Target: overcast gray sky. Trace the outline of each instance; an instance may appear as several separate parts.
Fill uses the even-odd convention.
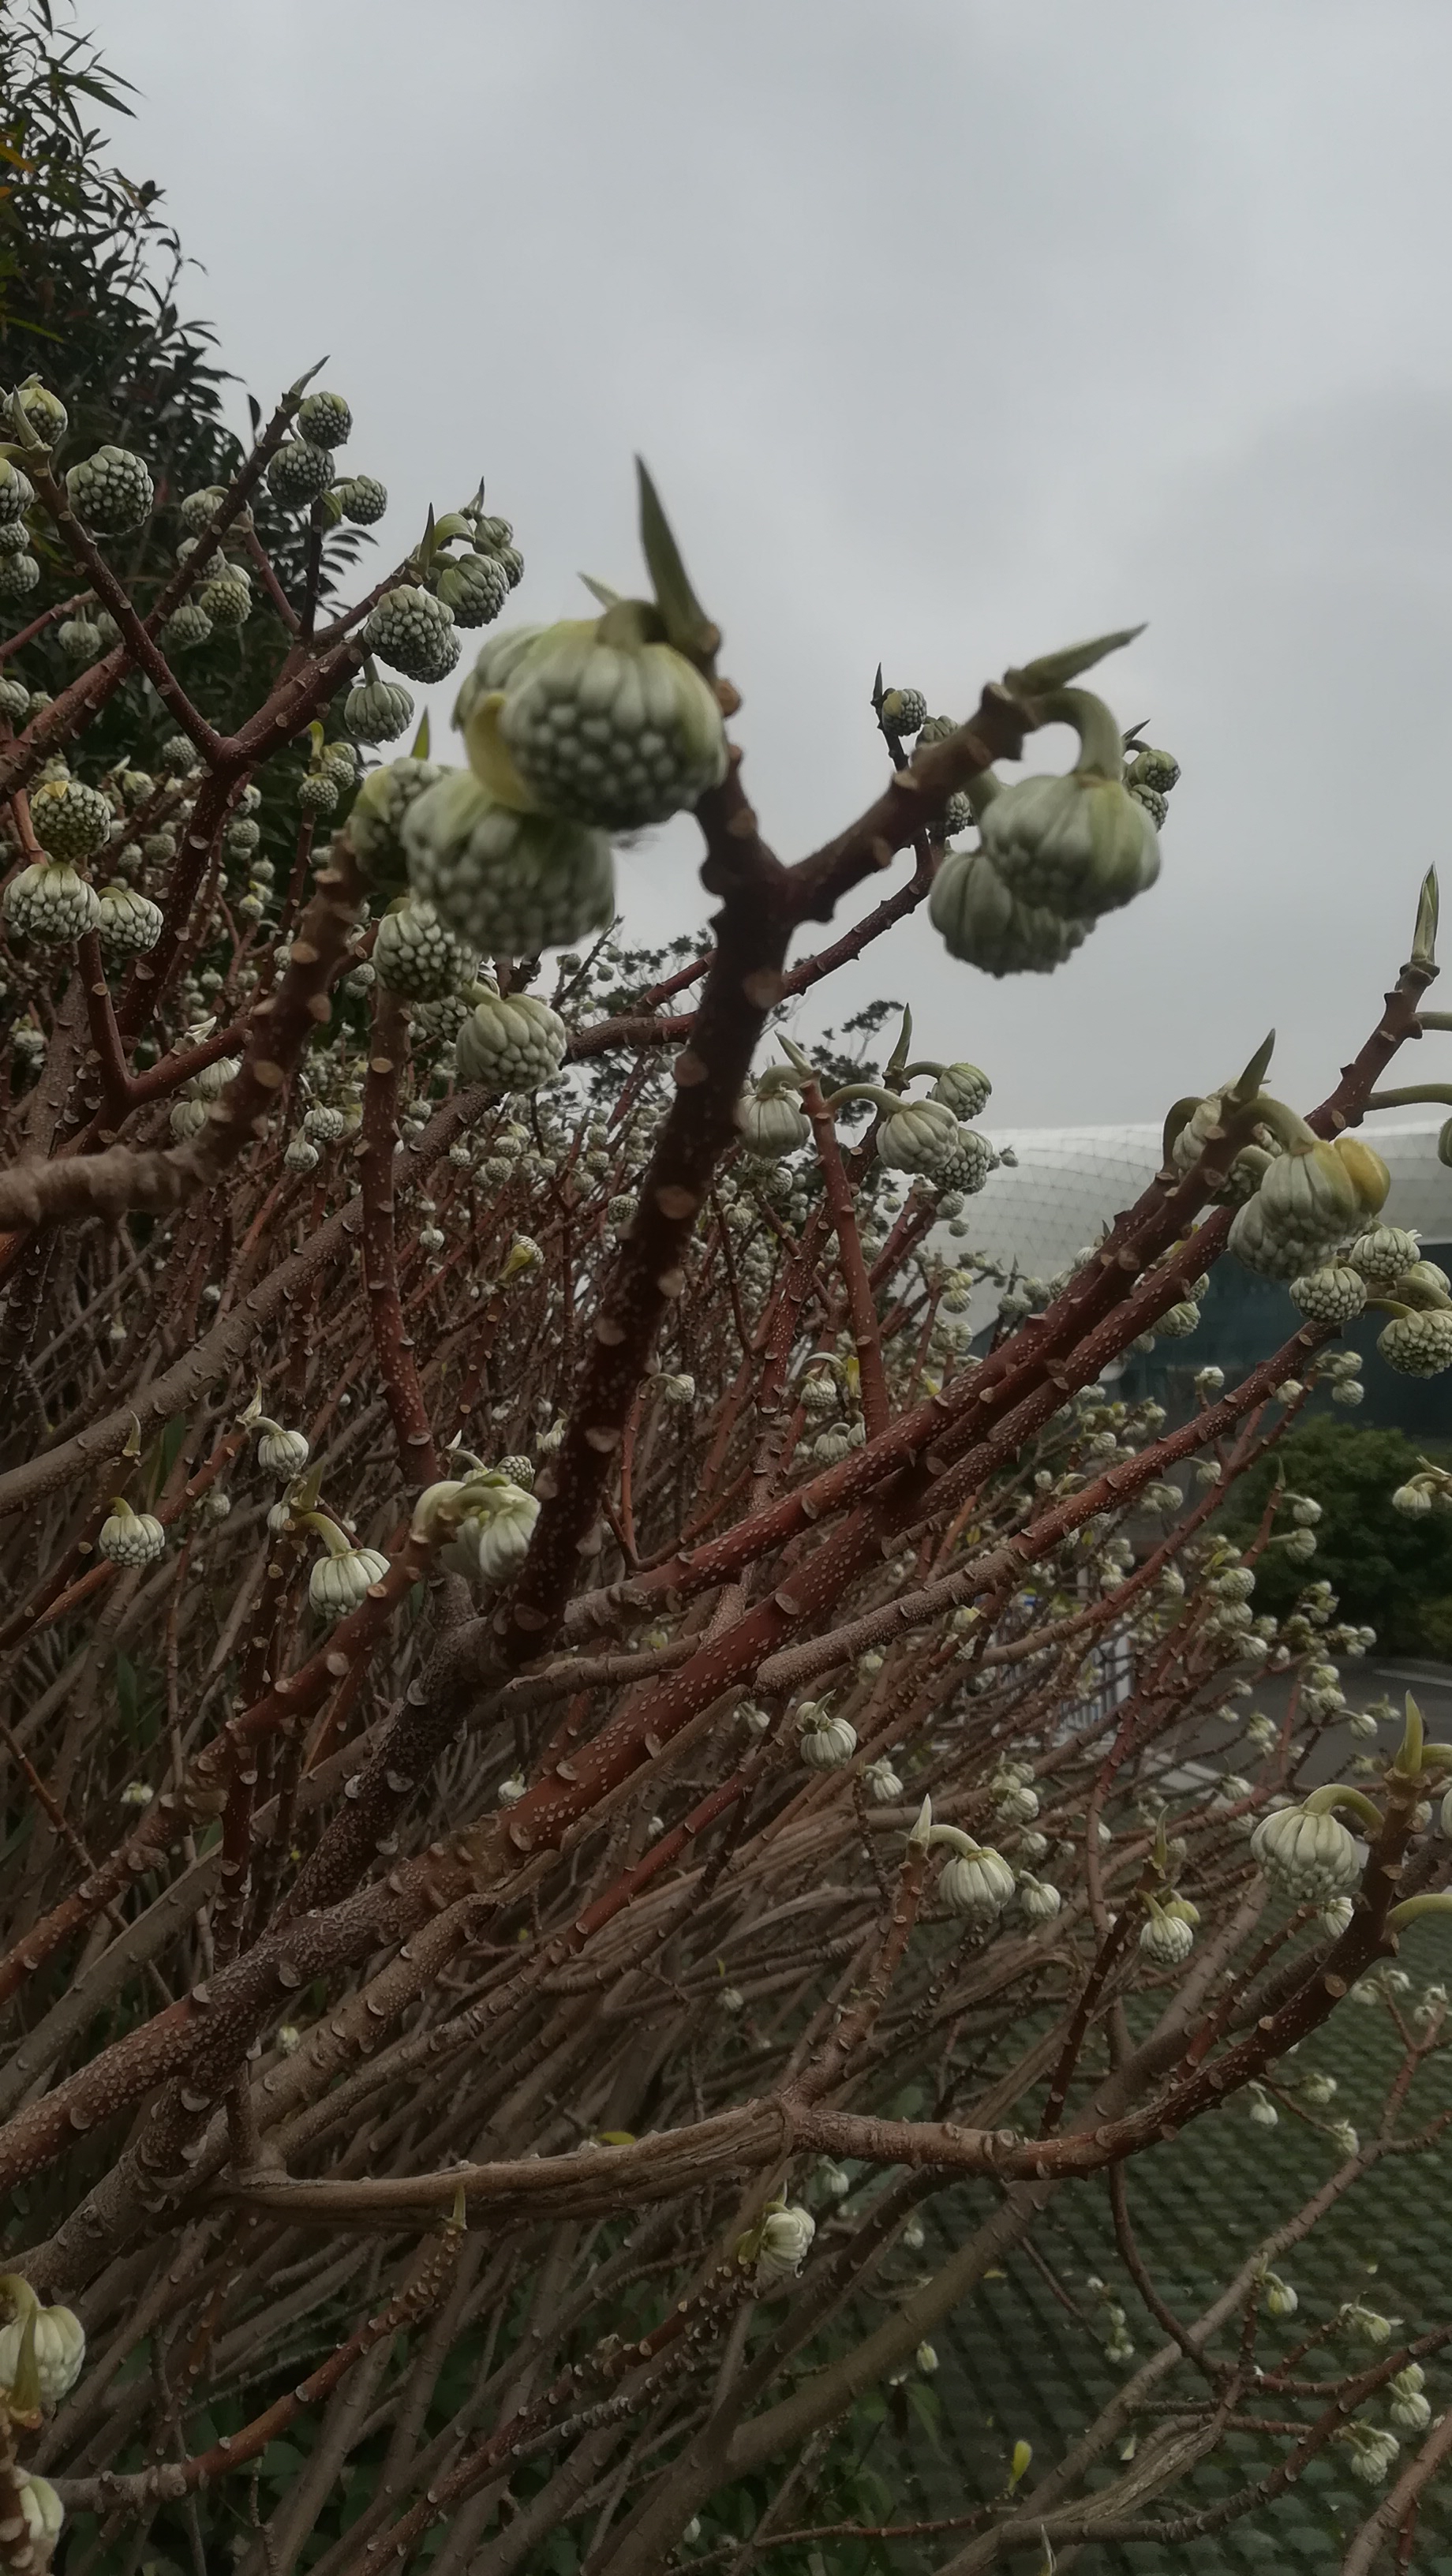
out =
[[[1408,942],[1420,872],[1447,855],[1447,705],[1452,673],[1452,353],[1449,349],[1451,15],[1437,0],[911,0],[414,0],[104,0],[91,22],[141,94],[118,155],[164,188],[228,361],[263,400],[323,353],[358,422],[348,461],[391,487],[384,543],[401,553],[428,505],[454,506],[483,475],[528,559],[518,610],[534,620],[581,612],[578,569],[627,586],[635,575],[631,452],[648,456],[701,591],[725,630],[753,796],[780,854],[794,857],[847,820],[881,781],[866,699],[876,662],[955,715],[1005,666],[1090,632],[1147,617],[1149,632],[1103,673],[1114,707],[1181,758],[1159,885],[1053,977],[994,982],[948,959],[924,920],[899,928],[835,994],[836,1013],[877,992],[911,999],[925,1044],[984,1064],[1004,1123],[1145,1117],[1238,1066],[1273,1021],[1282,1032],[1275,1087],[1311,1099],[1365,1033]],[[626,928],[650,937],[703,919],[690,836],[674,826],[622,860]],[[1033,765],[1064,766],[1070,737],[1045,736]]]

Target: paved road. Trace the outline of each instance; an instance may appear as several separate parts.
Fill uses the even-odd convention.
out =
[[[1353,1708],[1361,1709],[1385,1697],[1396,1711],[1396,1724],[1382,1726],[1378,1740],[1360,1739],[1343,1726],[1327,1729],[1316,1741],[1304,1775],[1309,1784],[1346,1775],[1356,1755],[1393,1754],[1399,1741],[1406,1694],[1413,1694],[1427,1724],[1428,1733],[1445,1741],[1452,1733],[1452,1666],[1373,1656],[1362,1659],[1337,1659],[1342,1688]],[[1288,1684],[1275,1676],[1258,1689],[1256,1703],[1278,1719],[1284,1710]]]
[[[1430,1736],[1452,1742],[1452,1665],[1376,1657],[1361,1659],[1337,1658],[1341,1684],[1351,1709],[1362,1710],[1383,1699],[1391,1703],[1396,1719],[1382,1724],[1378,1738],[1359,1737],[1344,1723],[1318,1732],[1300,1777],[1307,1788],[1334,1778],[1358,1777],[1353,1767],[1358,1756],[1391,1756],[1399,1745],[1407,1692],[1416,1698]],[[1185,1750],[1191,1764],[1208,1761],[1215,1770],[1224,1768],[1233,1737],[1217,1717],[1200,1729]],[[1279,1725],[1284,1716],[1290,1684],[1284,1676],[1270,1675],[1256,1682],[1254,1699],[1240,1704],[1245,1714],[1260,1708]],[[1248,1754],[1241,1754],[1240,1768],[1253,1768]]]

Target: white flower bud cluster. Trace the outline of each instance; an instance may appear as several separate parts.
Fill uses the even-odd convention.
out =
[[[525,993],[502,997],[471,986],[475,1000],[459,1031],[456,1046],[460,1083],[483,1085],[494,1098],[536,1091],[555,1074],[564,1058],[568,1039],[564,1024],[550,1007]]]
[[[99,894],[96,927],[103,960],[114,971],[155,947],[162,933],[164,916],[160,907],[124,881],[117,880],[106,885]]]
[[[1383,2349],[1390,2340],[1393,2330],[1403,2320],[1388,2316],[1363,2301],[1354,2299],[1344,2302],[1338,2312],[1338,2328],[1355,2347],[1370,2351]]]
[[[85,2361],[86,2337],[80,2319],[66,2306],[41,2307],[25,2284],[8,2275],[7,2293],[12,2312],[9,2321],[0,2328],[0,2388],[13,2389],[20,2368],[26,2325],[34,2315],[34,2356],[41,2405],[49,2412],[59,2405],[77,2384]]]
[[[804,1764],[813,1769],[828,1770],[842,1767],[850,1761],[857,1748],[856,1730],[846,1718],[832,1713],[825,1701],[806,1701],[796,1710],[794,1720],[800,1757]]]
[[[1390,2420],[1401,2433],[1419,2434],[1427,2430],[1432,2420],[1432,2407],[1425,2395],[1425,2374],[1420,2365],[1412,2361],[1394,2375],[1388,2386]]]
[[[974,779],[971,802],[980,824],[981,849],[950,854],[936,877],[928,911],[950,952],[995,974],[1051,970],[1071,954],[1101,917],[1153,884],[1159,870],[1155,814],[1163,814],[1163,791],[1138,778],[1134,791],[1126,785],[1119,732],[1107,706],[1084,690],[1075,690],[1070,718],[1082,735],[1079,762],[1067,776],[1034,776],[1005,788],[990,771]],[[1157,755],[1156,777],[1178,775],[1176,764]]]
[[[1034,1823],[1039,1813],[1038,1796],[1030,1783],[1035,1775],[1029,1766],[1008,1766],[996,1775],[990,1786],[996,1824],[1007,1827]]]
[[[524,1561],[541,1508],[537,1496],[499,1468],[472,1474],[464,1481],[445,1481],[428,1488],[419,1500],[414,1512],[414,1534],[423,1541],[443,1541],[440,1560],[449,1569],[496,1587],[510,1580]],[[538,1446],[548,1449],[551,1435],[543,1434]]]
[[[773,1084],[770,1075],[743,1092],[736,1105],[735,1122],[748,1152],[762,1160],[781,1161],[810,1141],[811,1129],[809,1120],[789,1090]]]
[[[116,1497],[108,1516],[101,1526],[96,1543],[98,1552],[108,1562],[124,1568],[141,1568],[153,1563],[166,1551],[166,1530],[161,1520],[149,1512],[138,1512],[122,1497]]]
[[[389,1558],[379,1550],[329,1541],[329,1552],[313,1564],[309,1579],[309,1598],[314,1608],[328,1618],[338,1619],[359,1608],[373,1586],[381,1582],[389,1570]]]
[[[1194,1941],[1193,1909],[1188,1910],[1175,1900],[1165,1905],[1150,1897],[1146,1919],[1138,1935],[1138,1945],[1142,1954],[1158,1969],[1174,1969],[1189,1957]]]
[[[535,804],[549,814],[614,831],[637,830],[690,806],[725,774],[727,751],[719,704],[707,681],[680,652],[652,636],[650,613],[622,600],[595,622],[569,621],[545,630],[517,629],[486,644],[461,695],[457,715],[474,768],[492,791]]]
[[[259,1413],[251,1425],[258,1433],[257,1458],[263,1471],[289,1482],[301,1473],[308,1463],[310,1445],[305,1435],[298,1430],[285,1428]]]
[[[945,1910],[966,1919],[972,1926],[985,1929],[994,1927],[1015,1893],[1014,1871],[995,1849],[970,1845],[966,1850],[956,1850],[943,1867],[938,1880],[938,1897]],[[954,1837],[967,1844],[968,1837]]]
[[[405,583],[385,593],[370,614],[362,633],[369,653],[410,679],[432,685],[448,676],[458,662],[461,646],[452,609],[423,588]]]
[[[154,491],[151,475],[141,458],[115,445],[104,445],[86,461],[70,468],[64,477],[67,496],[78,516],[97,534],[124,534],[141,525],[152,510]]]
[[[519,812],[493,799],[469,770],[447,773],[409,808],[402,830],[413,890],[433,903],[447,925],[474,949],[493,956],[530,957],[609,924],[615,911],[614,875],[609,843],[603,833],[561,815]]]
[[[1332,1264],[1316,1268],[1290,1281],[1290,1297],[1309,1322],[1338,1328],[1355,1318],[1364,1308],[1367,1292],[1366,1283],[1359,1270],[1349,1265]]]
[[[1270,1882],[1295,1901],[1320,1904],[1350,1892],[1359,1884],[1362,1872],[1361,1855],[1354,1837],[1335,1815],[1293,1805],[1263,1817],[1251,1837],[1252,1858]]]
[[[380,920],[375,938],[372,961],[377,978],[385,988],[413,1001],[435,1001],[470,983],[477,973],[477,958],[440,919],[432,903],[411,894],[396,900]]]
[[[769,2295],[783,2284],[796,2279],[816,2233],[816,2223],[810,2212],[801,2204],[777,2205],[768,2211],[757,2228],[742,2240],[741,2259],[754,2262],[753,2287],[757,2295]]]
[[[1334,2437],[1348,2445],[1350,2452],[1349,2465],[1352,2475],[1364,2483],[1378,2485],[1384,2483],[1399,2453],[1400,2443],[1393,2433],[1354,2422],[1338,2429]]]
[[[70,944],[98,926],[101,904],[94,887],[69,860],[55,859],[30,865],[9,880],[3,895],[3,918],[8,934],[35,942],[38,947]]]
[[[24,2526],[24,2537],[31,2550],[45,2555],[30,2562],[41,2564],[48,2563],[53,2545],[64,2524],[64,2508],[55,2485],[34,2469],[17,2472],[17,2489]]]
[[[1024,1920],[1034,1926],[1054,1920],[1062,1909],[1063,1899],[1061,1890],[1051,1882],[1039,1878],[1022,1869],[1017,1877],[1017,1901]],[[1025,1845],[1030,1839],[1043,1845],[1043,1851],[1048,1851],[1045,1837],[1023,1837]],[[1025,1858],[1043,1858],[1043,1852],[1030,1853],[1026,1851]]]
[[[1122,2368],[1133,2358],[1135,2347],[1129,2336],[1127,2313],[1102,2278],[1090,2274],[1085,2286],[1098,2302],[1098,2323],[1103,2336],[1105,2358]]]

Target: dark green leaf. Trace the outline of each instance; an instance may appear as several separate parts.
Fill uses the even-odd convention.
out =
[[[655,486],[643,460],[637,457],[642,545],[657,604],[665,624],[668,639],[680,651],[700,661],[709,662],[719,642],[719,634],[695,594]]]

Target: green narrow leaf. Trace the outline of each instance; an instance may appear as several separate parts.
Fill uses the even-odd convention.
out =
[[[429,758],[430,730],[429,714],[426,708],[419,725],[410,756],[418,761],[425,761]]]
[[[283,403],[292,411],[300,402],[308,386],[329,362],[327,354],[294,382],[284,394]]]
[[[1435,868],[1428,870],[1420,890],[1411,960],[1413,964],[1432,966],[1435,962],[1435,947],[1439,916],[1439,888]]]
[[[1276,1033],[1273,1028],[1244,1069],[1233,1088],[1232,1096],[1242,1102],[1254,1099],[1261,1089],[1274,1052]]]
[[[1061,686],[1093,666],[1108,655],[1135,640],[1145,630],[1142,622],[1130,628],[1113,631],[1033,661],[1029,665],[1005,672],[1003,685],[1017,697],[1035,697]]]
[[[896,1072],[901,1072],[908,1062],[912,1033],[912,1016],[910,1006],[904,1006],[899,1034],[888,1062],[887,1073],[889,1077]]]
[[[935,2451],[941,2451],[940,2430],[942,2413],[941,2404],[935,2392],[924,2380],[910,2380],[906,2385],[906,2393],[909,2405],[921,2428]]]
[[[639,487],[641,541],[656,600],[671,644],[694,659],[709,663],[720,642],[719,632],[704,610],[693,589],[652,478],[642,459],[636,456]]]

